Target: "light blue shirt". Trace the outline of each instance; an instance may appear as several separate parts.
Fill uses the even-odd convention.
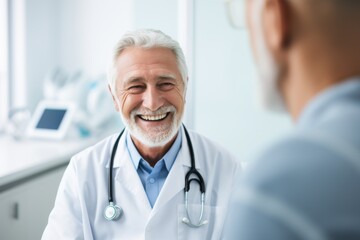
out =
[[[151,207],[153,207],[160,192],[175,160],[178,154],[181,147],[182,140],[181,127],[175,141],[167,153],[163,156],[161,160],[156,163],[154,167],[151,167],[147,161],[145,161],[136,148],[128,132],[126,140],[126,145],[129,152],[130,157],[138,174],[148,198]]]
[[[296,130],[292,134],[263,151],[259,156],[246,170],[244,176],[236,187],[233,202],[230,208],[228,230],[226,239],[244,239],[249,240],[272,239],[282,240],[293,239],[330,239],[334,240],[351,239],[360,239],[360,193],[359,189],[360,175],[360,78],[353,78],[345,81],[321,92],[306,106],[299,119]]]

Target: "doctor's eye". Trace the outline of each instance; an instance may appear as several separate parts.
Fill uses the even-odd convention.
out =
[[[146,88],[146,86],[144,85],[135,85],[128,87],[128,89],[127,90],[131,93],[139,93],[143,92]]]
[[[175,85],[174,83],[170,82],[163,82],[158,84],[159,89],[163,91],[167,91],[173,89]]]

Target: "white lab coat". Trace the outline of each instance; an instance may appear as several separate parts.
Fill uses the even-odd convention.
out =
[[[129,240],[152,239],[156,240],[167,239],[192,239],[196,240],[207,239],[220,239],[230,196],[236,173],[240,168],[239,162],[225,150],[209,140],[195,133],[190,132],[190,137],[194,148],[196,167],[204,178],[206,189],[206,205],[204,214],[209,223],[199,228],[191,228],[181,221],[185,217],[184,198],[184,178],[191,165],[188,144],[183,130],[182,146],[153,208],[150,205],[142,184],[125,146],[125,136],[120,139],[114,162],[114,202],[124,210],[121,216],[117,221],[109,221],[104,218],[104,210],[108,203],[108,176],[110,157],[113,146],[118,134],[113,135],[76,155],[72,158],[60,184],[54,208],[49,217],[49,221],[42,238],[50,240],[59,239],[119,239]],[[194,223],[198,219],[200,210],[200,195],[199,186],[192,182],[189,197],[190,214]]]

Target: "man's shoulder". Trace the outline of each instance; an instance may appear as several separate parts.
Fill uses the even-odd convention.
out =
[[[270,220],[266,224],[275,226],[272,230],[276,232],[279,226],[284,226],[287,232],[296,229],[300,226],[290,219],[306,223],[315,223],[315,228],[323,230],[334,225],[338,219],[345,218],[351,225],[354,218],[358,220],[360,193],[355,191],[360,180],[360,162],[358,146],[356,142],[338,142],[339,138],[327,132],[315,131],[308,132],[297,132],[279,141],[263,151],[245,171],[245,176],[236,191],[239,197],[238,201],[246,204],[247,208],[242,207],[237,211],[251,211],[247,217],[260,217],[254,220],[258,222],[265,219]]]
[[[339,196],[345,196],[349,194],[347,189],[360,181],[360,153],[357,147],[343,142],[338,144],[336,136],[331,136],[327,134],[319,132],[302,132],[293,134],[274,144],[264,151],[259,156],[247,170],[245,181],[248,186],[277,197],[293,204],[314,212],[316,209],[310,209],[312,205],[318,207],[323,203],[322,199],[326,198],[330,205],[334,198],[334,203],[339,201]]]
[[[296,132],[284,138],[266,149],[248,164],[246,178],[251,184],[261,186],[272,185],[283,188],[287,184],[290,192],[292,187],[306,188],[319,187],[306,179],[319,180],[318,183],[324,187],[340,178],[351,183],[351,179],[360,181],[360,153],[358,144],[353,142],[347,142],[340,140],[335,136],[322,132]],[[305,186],[298,186],[298,184],[309,184]],[[291,181],[295,183],[290,187]]]
[[[306,164],[308,158],[313,164],[315,159],[321,162],[329,162],[332,158],[345,163],[349,161],[341,161],[345,158],[349,158],[350,156],[346,154],[346,150],[356,151],[352,154],[360,153],[359,149],[360,143],[347,139],[341,138],[337,135],[327,131],[319,131],[316,130],[312,131],[297,131],[276,142],[262,151],[257,157],[255,161],[263,163],[266,162],[274,164],[283,164],[284,166],[298,164]]]

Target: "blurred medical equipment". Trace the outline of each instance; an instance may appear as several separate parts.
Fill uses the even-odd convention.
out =
[[[107,85],[105,81],[105,76],[100,76],[96,78],[92,79],[84,76],[81,70],[69,75],[60,69],[56,69],[45,78],[43,91],[45,99],[48,100],[64,102],[72,102],[76,104],[77,110],[74,116],[73,124],[81,136],[86,136],[90,134],[95,134],[101,131],[112,118],[114,116],[113,103],[110,95],[108,92]]]
[[[15,109],[11,109],[9,113],[9,120],[6,126],[6,133],[7,133],[12,136],[15,140],[21,140],[27,136],[23,133],[25,133],[31,117],[31,114],[28,108],[17,108]]]
[[[202,175],[196,170],[195,163],[195,158],[192,143],[187,129],[183,125],[185,134],[189,147],[190,156],[191,162],[191,167],[185,176],[185,189],[184,187],[185,196],[184,200],[185,204],[186,216],[182,220],[182,222],[193,228],[197,228],[208,223],[208,220],[203,220],[205,200],[205,184]],[[108,192],[109,194],[108,199],[109,205],[105,207],[104,216],[108,221],[116,220],[119,218],[122,212],[122,208],[114,204],[113,191],[113,175],[112,177],[114,160],[119,141],[124,132],[124,129],[119,135],[114,144],[111,155],[110,162],[109,172],[108,187]],[[188,207],[188,195],[190,188],[191,181],[195,181],[199,184],[201,195],[200,197],[201,207],[200,215],[197,223],[193,223],[190,218]],[[191,178],[191,175],[195,175],[197,178]]]
[[[59,140],[64,138],[66,135],[73,119],[74,114],[76,110],[76,106],[71,102],[65,102],[44,100],[38,104],[29,124],[27,130],[27,135],[30,137],[40,138],[57,139]]]

